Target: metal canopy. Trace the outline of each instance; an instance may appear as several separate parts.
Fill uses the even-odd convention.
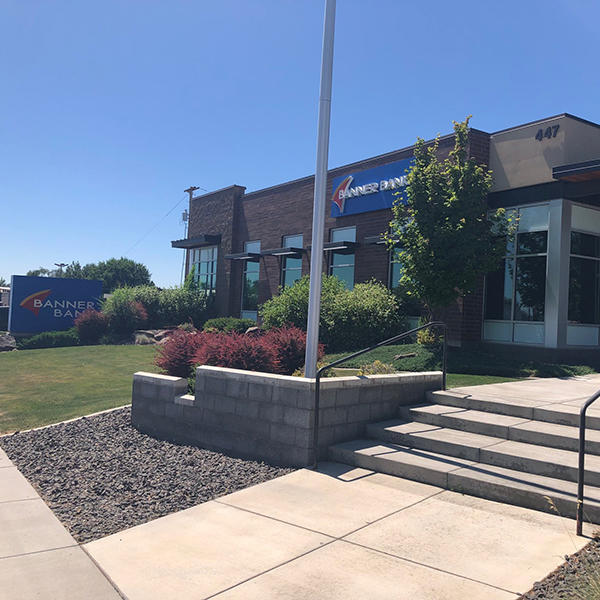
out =
[[[386,244],[386,240],[380,235],[377,235],[373,236],[366,236],[363,241],[365,245],[382,245]]]
[[[330,251],[350,251],[360,246],[360,244],[356,242],[348,241],[340,241],[338,242],[329,242],[324,244],[323,249],[325,252]]]
[[[253,252],[243,252],[241,253],[231,254],[225,255],[225,258],[231,260],[240,260],[254,262],[258,262],[260,258],[261,254]]]
[[[261,256],[297,256],[302,254],[306,252],[306,249],[297,247],[281,247],[283,248],[272,249],[268,249],[260,252]]]
[[[553,167],[552,172],[553,178],[559,180],[575,182],[584,181],[595,179],[600,179],[600,159],[596,159],[594,160]]]
[[[221,239],[221,234],[205,234],[193,238],[189,238],[177,240],[171,242],[171,246],[174,248],[182,248],[186,249],[204,246],[209,245],[215,245],[220,243]]]

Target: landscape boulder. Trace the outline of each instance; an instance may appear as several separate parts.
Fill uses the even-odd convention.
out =
[[[16,350],[16,342],[14,337],[8,334],[6,335],[0,335],[0,352]]]

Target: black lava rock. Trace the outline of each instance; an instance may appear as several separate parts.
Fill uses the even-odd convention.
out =
[[[221,453],[187,445],[180,445],[156,439],[136,430],[130,423],[130,408],[126,408],[34,431],[16,433],[0,438],[0,445],[79,543],[88,542],[176,511],[182,510],[232,492],[294,471],[259,462],[231,457]]]

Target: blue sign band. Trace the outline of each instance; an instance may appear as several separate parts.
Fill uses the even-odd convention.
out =
[[[414,158],[409,158],[352,174],[334,178],[332,182],[331,217],[337,217],[392,208],[394,202],[405,202],[406,175],[414,162]]]
[[[91,308],[100,311],[102,292],[102,281],[91,280],[42,277],[12,276],[11,281],[11,296],[8,328],[11,333],[37,333],[45,331],[62,330],[68,329],[73,326],[75,318],[85,310]]]

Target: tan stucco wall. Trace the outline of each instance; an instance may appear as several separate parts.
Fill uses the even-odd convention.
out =
[[[490,166],[494,175],[493,191],[497,191],[534,185],[553,181],[552,168],[556,166],[600,158],[600,128],[566,116],[561,116],[492,135],[490,146]],[[556,137],[539,141],[535,137],[539,129],[543,129],[559,125]]]

